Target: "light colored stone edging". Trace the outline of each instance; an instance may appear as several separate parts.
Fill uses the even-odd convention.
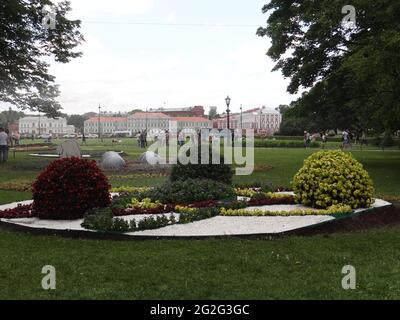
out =
[[[154,230],[149,230],[127,233],[128,236],[153,237],[198,237],[221,236],[258,235],[259,234],[278,234],[308,227],[338,219],[332,216],[288,216],[284,217],[278,216],[252,217],[232,217],[218,216],[213,218],[187,224],[177,224]],[[24,219],[0,219],[4,223],[10,224],[27,228],[48,230],[49,231],[64,231],[95,232],[81,227],[82,219],[65,221],[43,220],[36,218],[28,218]],[[290,211],[307,208],[300,205],[268,205],[270,206],[251,207],[255,209],[262,209],[272,211]],[[384,200],[377,199],[370,209],[361,209],[355,210],[354,214],[362,213],[375,208],[380,208],[392,205]],[[143,218],[158,215],[135,215],[119,217],[128,220],[132,220],[141,221]],[[10,209],[14,208],[19,204],[29,204],[33,201],[24,201],[0,206],[0,210]],[[179,219],[179,214],[174,213],[175,217]]]

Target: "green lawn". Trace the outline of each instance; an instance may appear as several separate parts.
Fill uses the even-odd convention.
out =
[[[257,171],[249,176],[234,176],[234,182],[239,183],[247,183],[263,181],[270,181],[276,186],[289,186],[294,175],[302,165],[303,161],[312,153],[319,150],[313,149],[269,149],[255,148],[255,161],[256,165],[271,165],[274,169],[267,171]],[[400,196],[400,172],[399,168],[400,158],[400,151],[396,150],[381,151],[379,150],[366,150],[362,151],[355,149],[352,152],[356,158],[362,162],[370,174],[374,182],[377,195],[381,195]],[[30,157],[29,153],[17,153],[15,160],[10,154],[10,161],[5,165],[0,166],[0,183],[9,181],[20,180],[34,180],[40,171],[51,160],[39,159]],[[136,159],[143,151],[137,147],[136,139],[122,139],[123,143],[119,145],[112,144],[110,140],[106,140],[102,143],[98,140],[88,140],[88,145],[82,147],[84,153],[97,154],[110,150],[122,150],[126,152],[129,159]],[[133,179],[126,179],[112,178],[110,179],[113,186],[120,186],[124,185],[141,186],[145,185],[152,186],[161,184],[167,178],[151,178],[143,176],[138,176]],[[0,204],[18,200],[25,200],[31,197],[29,193],[9,192],[5,193],[0,190]]]
[[[394,245],[400,241],[400,225],[373,231],[328,236],[294,237],[270,241],[264,240],[142,241],[119,242],[113,241],[75,240],[58,237],[34,236],[0,230],[0,245],[1,251],[0,274],[1,282],[0,299],[59,299],[63,298],[112,299],[326,299],[400,299],[400,247]],[[258,170],[250,176],[234,177],[235,182],[271,181],[277,186],[287,186],[305,158],[317,150],[291,149],[255,149],[256,166],[267,164],[273,168],[264,172]],[[362,162],[373,178],[377,194],[400,196],[400,152],[395,150],[383,152],[378,150],[360,151],[356,150],[352,153]],[[33,180],[48,161],[31,158],[27,153],[18,153],[9,163],[0,167],[0,183],[18,180]],[[85,153],[102,152],[108,150],[124,150],[131,159],[137,157],[142,151],[137,148],[135,139],[124,140],[122,145],[114,146],[107,140],[104,146],[95,140],[89,140],[88,146],[82,147]],[[41,270],[44,265],[54,265],[57,271],[57,290],[50,292],[41,289]],[[143,176],[128,179],[111,177],[112,186],[131,185],[157,185],[165,181],[165,177],[150,178]],[[347,292],[341,288],[342,267],[349,264],[357,269],[357,290]],[[30,192],[0,191],[0,204],[32,198]]]
[[[0,299],[178,299],[400,299],[400,247],[395,245],[400,242],[400,226],[370,232],[329,236],[317,236],[306,238],[294,237],[271,241],[262,240],[145,241],[122,242],[66,239],[55,237],[32,236],[16,233],[0,232],[1,261],[0,266],[1,284]],[[41,289],[41,270],[44,265],[53,265],[57,272],[57,290],[49,292]],[[357,289],[348,291],[341,289],[342,269],[346,265],[355,266],[357,273]]]

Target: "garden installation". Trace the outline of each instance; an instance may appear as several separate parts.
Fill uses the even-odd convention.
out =
[[[210,166],[201,164],[188,166],[175,165],[168,180],[160,186],[151,188],[118,187],[112,190],[106,177],[93,161],[76,158],[68,158],[54,161],[41,173],[33,185],[33,203],[5,205],[8,209],[0,211],[0,216],[5,223],[31,228],[53,230],[94,232],[145,237],[202,237],[258,235],[273,235],[301,229],[362,213],[366,214],[375,209],[392,205],[386,201],[373,198],[373,183],[366,170],[351,154],[340,151],[320,151],[310,156],[293,179],[293,191],[277,192],[266,187],[260,188],[256,187],[236,188],[232,187],[232,171],[228,165],[223,164]],[[209,179],[201,178],[207,172]],[[70,205],[64,206],[65,200]]]

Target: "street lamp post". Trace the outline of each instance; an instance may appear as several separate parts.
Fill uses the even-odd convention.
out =
[[[102,138],[101,129],[101,105],[99,104],[98,110],[99,108],[98,121],[98,134],[100,140],[101,138],[101,142],[103,142]]]
[[[38,125],[38,134],[40,138],[41,132],[41,117],[40,112],[39,110]]]
[[[230,111],[229,106],[230,108],[231,99],[228,95],[226,99],[225,99],[227,107],[227,129],[230,129]]]
[[[147,134],[148,126],[148,109],[146,106],[146,111],[145,124],[145,128]]]
[[[242,104],[240,107],[240,119],[241,129],[243,129],[243,117]]]

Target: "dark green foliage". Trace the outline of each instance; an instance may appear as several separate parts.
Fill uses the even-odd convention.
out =
[[[226,184],[211,180],[199,179],[188,179],[183,181],[167,182],[163,185],[147,192],[144,196],[152,199],[153,201],[158,200],[162,203],[167,204],[187,204],[210,200],[221,200],[235,197],[235,193],[233,188]]]
[[[89,230],[95,230],[101,232],[110,232],[123,233],[139,231],[144,230],[156,229],[164,227],[176,223],[175,217],[173,215],[167,216],[164,215],[160,216],[153,216],[145,218],[136,223],[135,219],[133,219],[129,222],[123,219],[113,217],[111,208],[103,208],[99,209],[92,209],[85,215],[83,225],[81,226]]]
[[[68,117],[68,125],[74,125],[76,129],[78,129],[81,131],[83,131],[84,127],[84,123],[88,118],[84,116],[80,115],[72,115]]]
[[[291,80],[288,90],[292,94],[297,93],[304,88],[308,89],[293,106],[298,113],[294,117],[284,118],[283,129],[287,129],[286,123],[305,125],[317,130],[328,129],[351,129],[356,130],[373,128],[380,132],[392,132],[400,127],[400,85],[400,66],[399,62],[400,40],[400,22],[398,18],[400,11],[400,2],[386,0],[380,1],[360,0],[350,3],[333,0],[308,1],[290,0],[272,0],[263,7],[263,12],[269,15],[267,26],[258,30],[258,35],[270,37],[272,45],[267,53],[276,63],[274,70],[280,70],[284,76]],[[356,24],[352,29],[341,22],[346,15],[342,13],[342,8],[347,4],[354,5]]]
[[[254,147],[259,148],[304,148],[305,146],[303,141],[288,141],[280,140],[282,141],[276,140],[255,140]],[[312,141],[310,144],[310,148],[320,148],[321,146],[320,142]]]
[[[113,215],[110,208],[96,208],[87,212],[87,213],[84,218],[84,222],[82,223],[82,227],[83,227],[90,230],[95,230],[104,232],[108,231],[112,231],[113,227]]]
[[[58,87],[55,83],[55,77],[49,74],[49,63],[45,59],[54,58],[57,62],[66,63],[72,59],[80,56],[80,52],[76,52],[72,50],[82,42],[83,38],[79,31],[80,21],[69,20],[67,16],[70,10],[70,2],[64,1],[59,3],[49,0],[2,0],[0,6],[0,101],[11,103],[20,108],[43,112],[51,116],[58,116],[61,106],[55,99],[59,94]],[[46,28],[41,22],[46,15],[43,11],[46,5],[55,7],[57,12],[55,29]]]
[[[154,217],[154,216],[142,219],[137,223],[137,227],[135,231],[148,230],[152,230],[162,228],[167,226],[171,224],[175,224],[177,222],[176,221],[173,215],[168,216],[162,215],[163,216],[158,216]]]
[[[209,164],[202,164],[201,157],[201,149],[199,146],[198,157],[198,164],[183,164],[179,163],[173,166],[170,176],[170,180],[174,181],[190,179],[209,179],[217,181],[231,185],[233,173],[232,169],[230,165],[224,164],[224,157],[219,155],[220,160],[220,164],[212,164],[212,152],[211,147],[209,153]]]
[[[193,222],[211,218],[217,216],[219,213],[219,208],[215,207],[212,207],[208,208],[200,208],[195,211],[197,212],[188,212],[180,213],[180,216],[179,223],[182,224],[192,223]]]
[[[271,192],[275,191],[273,184],[269,181],[262,182],[258,181],[251,181],[253,182],[243,183],[234,183],[234,188],[244,189],[251,188],[261,188],[259,189],[263,192]]]

